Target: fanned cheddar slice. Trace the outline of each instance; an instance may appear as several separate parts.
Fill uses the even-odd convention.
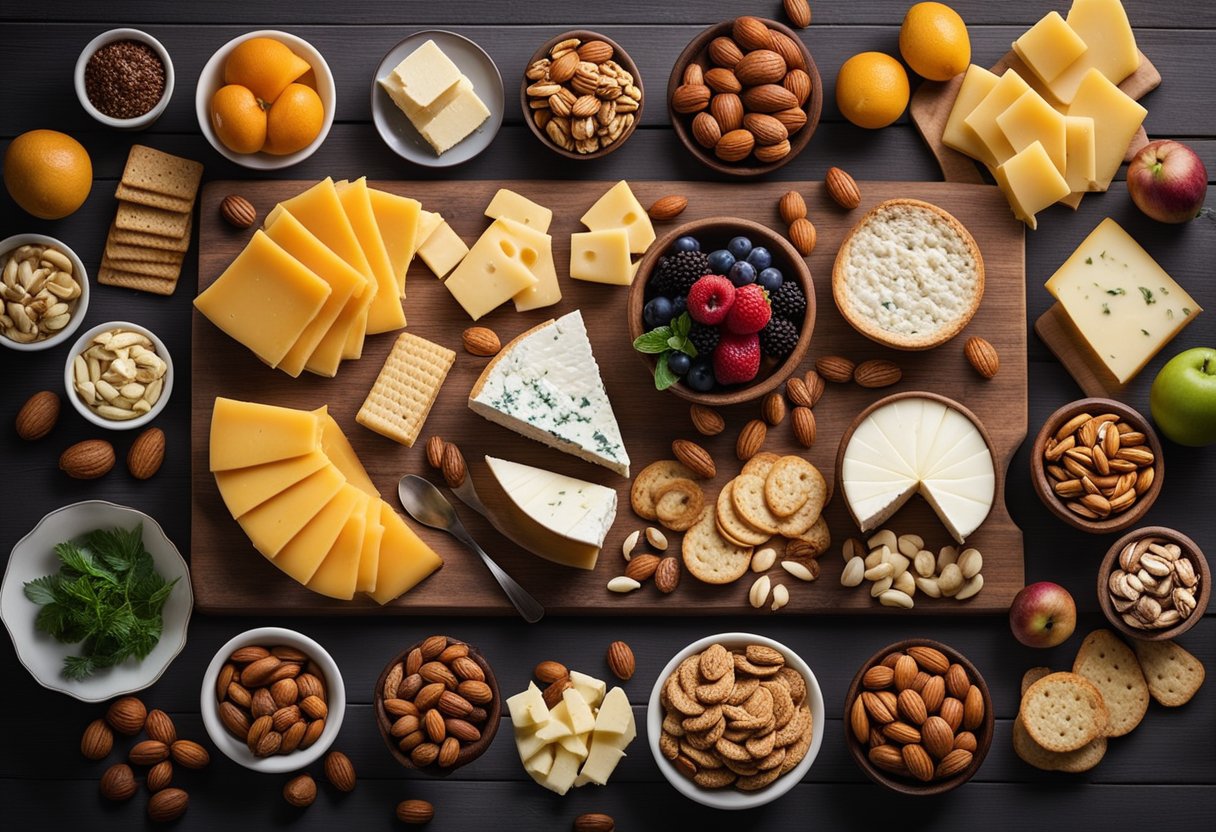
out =
[[[442,565],[442,558],[423,542],[387,502],[381,501],[380,521],[385,526],[380,548],[375,590],[369,594],[378,604],[385,604],[417,585]]]
[[[329,464],[329,460],[324,452],[316,451],[300,456],[254,466],[215,472],[215,477],[221,496],[233,518],[237,518]]]
[[[300,583],[306,585],[338,538],[351,514],[362,507],[360,500],[366,499],[366,495],[349,484],[344,484],[337,492],[316,514],[273,558],[274,565]]]
[[[210,435],[210,470],[214,472],[247,467],[303,455],[321,449],[322,425],[317,414],[276,406],[217,397],[214,403]]]
[[[268,558],[273,559],[329,502],[345,486],[345,479],[334,465],[327,466],[238,518],[238,522],[256,549]]]
[[[407,325],[400,299],[397,282],[393,274],[392,265],[373,211],[365,177],[351,182],[337,183],[338,197],[369,263],[378,288],[368,313],[367,334],[375,334],[399,329]]]
[[[398,286],[399,297],[405,297],[406,275],[418,245],[418,235],[421,203],[417,200],[375,189],[369,188],[368,192],[372,209],[384,243]]]
[[[332,463],[336,465],[349,482],[371,497],[377,499],[381,496],[338,423],[327,412],[326,407],[316,411],[322,423],[322,449]]]
[[[306,584],[307,588],[322,595],[342,600],[351,600],[356,588],[362,544],[366,529],[367,507],[371,500],[365,493],[357,492],[358,501],[329,550]]]
[[[365,528],[361,546],[356,585],[356,592],[372,593],[376,588],[380,547],[385,527],[380,521],[380,501],[372,499],[367,506]]]

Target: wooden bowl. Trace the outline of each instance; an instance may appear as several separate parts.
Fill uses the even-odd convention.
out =
[[[791,38],[799,47],[806,70],[811,79],[811,92],[803,107],[807,117],[807,123],[790,138],[790,152],[784,157],[772,163],[761,163],[752,156],[740,163],[725,162],[697,142],[691,132],[692,115],[677,113],[672,106],[675,90],[682,84],[685,71],[690,63],[700,63],[704,69],[714,66],[709,60],[707,46],[717,37],[731,35],[734,20],[727,20],[709,27],[691,41],[675,61],[668,84],[667,95],[669,117],[676,134],[680,141],[695,158],[709,168],[724,175],[738,177],[756,177],[775,171],[793,160],[807,145],[818,124],[823,102],[822,82],[815,63],[808,49],[795,31],[779,21],[760,18],[768,27]]]
[[[1065,405],[1049,416],[1035,439],[1030,456],[1031,473],[1034,490],[1046,507],[1055,515],[1073,527],[1094,534],[1103,534],[1121,531],[1138,523],[1160,494],[1164,478],[1164,462],[1163,451],[1159,438],[1149,421],[1133,408],[1115,400],[1103,398],[1085,398]],[[1044,457],[1047,443],[1059,428],[1075,416],[1086,411],[1093,415],[1112,413],[1145,435],[1148,446],[1155,458],[1153,482],[1146,493],[1138,498],[1130,509],[1100,520],[1090,520],[1071,511],[1055,493]]]
[[[1144,641],[1162,641],[1174,639],[1191,629],[1203,616],[1209,603],[1211,591],[1211,574],[1205,555],[1194,541],[1182,533],[1166,527],[1151,526],[1133,530],[1116,541],[1108,551],[1098,570],[1097,577],[1097,591],[1099,604],[1110,625],[1129,638]],[[1108,584],[1109,576],[1118,567],[1120,553],[1128,544],[1145,537],[1161,537],[1179,546],[1183,552],[1182,556],[1190,560],[1199,579],[1196,606],[1191,615],[1172,628],[1156,630],[1145,630],[1132,627],[1124,622],[1122,616],[1114,607]]]
[[[532,56],[524,68],[547,56],[554,45],[569,38],[576,38],[585,43],[592,40],[604,41],[614,49],[613,59],[633,76],[634,83],[643,93],[634,116],[633,124],[628,127],[617,141],[592,153],[584,154],[562,148],[555,144],[536,123],[532,115],[527,90],[533,82],[523,75],[520,88],[520,99],[523,118],[531,131],[545,146],[560,156],[580,161],[601,158],[620,148],[634,132],[640,123],[645,104],[645,90],[639,70],[635,62],[617,42],[606,36],[593,31],[580,29],[566,32],[556,36],[545,42]]]
[[[862,665],[853,679],[845,698],[844,721],[845,741],[856,764],[872,781],[896,793],[914,796],[938,795],[951,791],[968,781],[981,767],[991,745],[994,732],[994,710],[988,686],[976,667],[962,654],[950,646],[930,639],[914,639],[900,641],[881,649]],[[981,693],[985,710],[982,724],[972,732],[976,735],[977,745],[970,766],[952,777],[926,783],[886,772],[876,767],[867,756],[868,747],[859,742],[851,729],[850,713],[854,701],[862,689],[862,680],[865,673],[892,652],[902,652],[913,646],[923,646],[935,648],[945,654],[951,662],[960,664]]]
[[[728,406],[757,399],[775,389],[798,368],[809,346],[816,316],[815,292],[809,268],[804,259],[783,236],[760,224],[747,220],[724,217],[714,217],[689,222],[675,228],[652,244],[640,263],[627,298],[627,317],[631,342],[645,332],[642,314],[646,299],[646,286],[660,258],[666,254],[676,239],[686,235],[696,236],[704,243],[720,240],[722,248],[733,236],[746,235],[756,244],[768,248],[786,280],[796,279],[807,299],[807,310],[800,329],[799,340],[790,355],[779,365],[771,359],[763,358],[757,378],[748,384],[707,392],[694,391],[681,380],[667,390],[688,401],[708,406]],[[652,376],[656,365],[655,356],[636,352]]]
[[[445,776],[480,757],[491,744],[498,729],[502,710],[502,700],[494,672],[488,662],[476,647],[468,645],[470,657],[480,666],[485,676],[485,682],[491,689],[493,697],[487,708],[487,717],[480,726],[481,738],[462,747],[455,763],[447,768],[442,768],[433,763],[424,767],[417,766],[407,754],[401,753],[396,740],[388,731],[395,720],[385,710],[383,704],[383,690],[386,679],[391,669],[399,663],[403,663],[410,651],[421,646],[421,641],[403,650],[387,663],[377,680],[373,695],[373,703],[377,725],[382,738],[393,757],[404,767],[436,776]],[[449,636],[447,645],[466,644]]]

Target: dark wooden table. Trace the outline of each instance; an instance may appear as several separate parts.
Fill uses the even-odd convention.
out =
[[[1179,829],[1207,828],[1216,814],[1216,693],[1211,682],[1189,706],[1172,712],[1155,705],[1135,733],[1113,742],[1102,766],[1081,776],[1047,775],[1019,762],[1009,744],[1020,675],[1033,664],[1067,667],[1083,633],[1102,624],[1093,589],[1093,571],[1111,540],[1073,532],[1048,514],[1031,492],[1024,447],[1008,476],[1009,508],[1026,533],[1026,580],[1054,579],[1070,589],[1082,610],[1077,636],[1053,651],[1032,651],[1013,641],[1004,616],[966,620],[846,618],[548,619],[534,628],[510,619],[242,619],[195,616],[186,650],[143,700],[172,714],[182,735],[203,739],[198,696],[201,672],[219,645],[242,630],[268,622],[298,629],[322,641],[341,665],[351,703],[336,747],[350,754],[361,780],[354,793],[342,796],[323,785],[317,803],[301,814],[278,796],[285,777],[252,775],[216,754],[210,769],[177,776],[192,798],[181,828],[390,828],[398,800],[422,796],[437,806],[433,830],[564,829],[582,811],[608,811],[621,829],[700,828],[878,828],[1096,828],[1152,823]],[[660,96],[676,54],[703,26],[742,12],[777,16],[779,2],[613,0],[581,5],[510,2],[212,2],[10,2],[0,7],[0,133],[3,143],[33,127],[65,130],[80,139],[92,154],[96,185],[82,210],[60,222],[35,221],[0,196],[0,234],[49,232],[74,246],[95,274],[114,205],[112,192],[131,143],[137,140],[205,162],[208,179],[256,176],[220,158],[199,134],[192,101],[197,73],[214,50],[235,35],[257,28],[283,28],[307,38],[327,56],[338,84],[338,114],[328,140],[311,159],[285,173],[292,177],[681,179],[709,175],[678,146]],[[439,630],[477,643],[494,663],[504,692],[522,689],[535,662],[549,657],[602,676],[607,643],[624,638],[637,652],[638,672],[626,688],[640,718],[654,678],[672,653],[702,635],[748,627],[792,645],[812,665],[824,690],[829,718],[823,748],[808,777],[781,801],[740,817],[716,814],[681,798],[662,780],[640,735],[608,788],[585,787],[559,799],[529,781],[516,757],[508,725],[485,757],[443,781],[400,770],[384,749],[373,725],[369,692],[384,660],[405,643]],[[369,122],[368,85],[380,57],[401,38],[423,27],[447,27],[476,39],[496,60],[510,90],[536,44],[575,25],[595,27],[622,43],[636,60],[652,95],[642,126],[622,150],[595,164],[568,163],[538,146],[510,98],[503,128],[489,152],[461,167],[436,173],[406,165],[384,145]],[[859,663],[884,644],[914,634],[945,640],[965,652],[986,675],[997,709],[997,736],[986,762],[971,784],[944,798],[916,801],[879,791],[848,760],[839,717],[847,684]],[[131,829],[145,824],[145,793],[118,807],[100,800],[96,781],[106,764],[85,762],[77,750],[81,729],[101,710],[43,690],[20,668],[7,638],[0,645],[0,800],[6,829]],[[0,429],[0,548],[5,551],[47,511],[81,499],[104,498],[154,514],[184,551],[189,540],[188,399],[183,386],[158,422],[168,435],[168,460],[154,481],[138,484],[121,467],[99,482],[74,482],[56,470],[56,456],[67,444],[99,434],[69,409],[52,435],[35,445],[19,441],[10,427]],[[828,87],[823,120],[808,149],[777,175],[785,180],[820,180],[829,165],[840,165],[861,179],[939,180],[933,160],[907,121],[876,133],[845,124],[832,102],[835,71],[850,54],[874,49],[897,53],[897,31],[908,2],[818,0],[812,28],[803,32]],[[1107,195],[1086,199],[1078,214],[1052,208],[1027,238],[1028,326],[1049,304],[1041,283],[1103,216],[1115,216],[1209,311],[1142,372],[1126,399],[1146,411],[1149,384],[1165,359],[1186,347],[1216,344],[1216,228],[1209,217],[1181,227],[1157,225],[1138,214],[1118,182]],[[1216,3],[1125,0],[1141,47],[1165,76],[1163,86],[1147,98],[1149,137],[1180,137],[1195,147],[1216,176],[1216,85],[1210,56],[1216,47]],[[163,41],[174,59],[178,86],[170,107],[152,130],[136,136],[97,128],[77,104],[70,79],[76,55],[94,34],[122,24],[144,28]],[[1168,445],[1168,483],[1146,521],[1180,528],[1216,556],[1216,449],[1190,450]],[[189,306],[196,274],[192,251],[176,296],[167,299],[96,287],[88,322],[124,317],[152,326],[168,344],[182,373],[189,364]],[[1065,0],[1000,3],[968,0],[955,4],[968,23],[976,61],[991,64],[1025,28]],[[0,350],[0,416],[7,424],[31,392],[60,388],[63,348],[33,355]],[[1029,376],[1031,434],[1051,411],[1080,392],[1031,332]],[[1182,642],[1216,671],[1216,633],[1211,612]]]

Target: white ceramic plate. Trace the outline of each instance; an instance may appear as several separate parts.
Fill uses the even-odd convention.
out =
[[[48,513],[12,550],[0,589],[0,615],[12,639],[18,658],[39,684],[83,701],[97,702],[144,689],[156,682],[185,646],[193,599],[187,563],[156,521],[138,510],[108,502],[95,500],[75,503]],[[130,527],[143,522],[143,543],[154,559],[155,569],[167,580],[179,579],[163,608],[163,632],[154,650],[142,661],[131,658],[119,665],[103,669],[83,681],[69,681],[60,674],[64,658],[75,653],[78,645],[62,644],[34,626],[39,607],[24,596],[23,587],[26,582],[58,571],[61,564],[54,552],[55,545],[99,528]]]
[[[494,62],[484,50],[468,38],[443,30],[424,30],[411,35],[392,48],[381,61],[371,82],[371,106],[374,123],[381,137],[392,150],[408,161],[424,166],[438,168],[454,166],[474,158],[489,146],[500,129],[504,113],[504,92],[501,76]],[[475,91],[490,112],[490,117],[470,135],[439,157],[377,81],[385,77],[406,57],[428,40],[433,40],[471,81]]]

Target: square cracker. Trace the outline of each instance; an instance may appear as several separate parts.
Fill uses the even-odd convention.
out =
[[[185,213],[190,211],[193,206],[193,200],[161,194],[140,188],[132,187],[120,182],[114,195],[119,199],[138,204],[161,209]]]
[[[1085,677],[1099,689],[1110,715],[1106,736],[1122,736],[1134,729],[1144,717],[1149,703],[1149,690],[1139,664],[1132,650],[1112,631],[1100,628],[1086,636],[1074,661],[1073,672]]]
[[[103,266],[98,272],[98,282],[102,284],[167,296],[172,295],[177,285],[177,281],[161,278],[118,271]]]
[[[181,238],[187,233],[190,221],[190,214],[163,210],[120,200],[115,222],[115,228],[171,238]]]
[[[109,238],[104,251],[104,256],[112,260],[132,261],[139,262],[181,264],[184,259],[184,253],[136,245],[132,245],[115,242]]]
[[[101,265],[113,271],[124,272],[129,274],[150,276],[170,280],[177,280],[180,275],[181,268],[180,263],[162,263],[145,261],[114,259],[104,256]]]
[[[132,146],[121,180],[127,186],[187,200],[192,203],[197,193],[203,170],[203,164],[137,144]]]
[[[1186,704],[1204,684],[1205,668],[1200,660],[1173,641],[1159,641],[1153,642],[1137,640],[1133,643],[1136,655],[1145,676],[1151,696],[1164,707],[1176,707]]]
[[[409,333],[402,333],[397,339],[368,395],[356,417],[356,421],[368,428],[408,447],[413,446],[456,357],[453,351]]]
[[[184,253],[188,250],[190,243],[190,233],[192,214],[187,218],[187,225],[185,233],[179,237],[167,237],[136,231],[119,229],[112,224],[109,234],[109,241],[126,245],[136,245],[154,249]]]

